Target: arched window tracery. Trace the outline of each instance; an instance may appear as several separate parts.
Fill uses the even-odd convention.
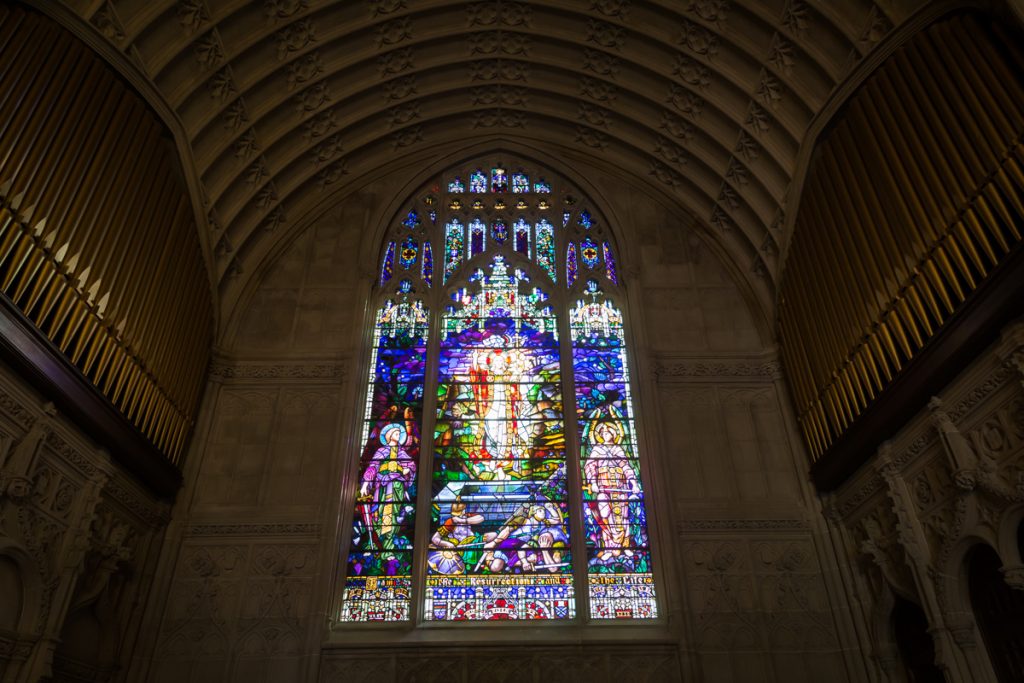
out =
[[[395,220],[382,249],[359,462],[341,600],[341,622],[648,619],[658,617],[623,318],[612,236],[595,211],[573,187],[549,173],[495,162],[456,168],[415,195]],[[441,283],[433,275],[433,250],[443,254]]]

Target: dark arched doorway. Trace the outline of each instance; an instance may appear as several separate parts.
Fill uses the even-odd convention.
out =
[[[945,679],[940,669],[935,663],[935,651],[933,638],[928,631],[929,626],[926,615],[919,605],[898,596],[894,604],[891,617],[894,636],[908,679],[912,683],[945,683]]]
[[[987,545],[980,545],[972,549],[968,557],[969,587],[970,599],[976,620],[998,680],[1005,683],[1024,681],[1024,591],[1017,591],[1007,585],[1000,570],[1002,563],[995,551]]]

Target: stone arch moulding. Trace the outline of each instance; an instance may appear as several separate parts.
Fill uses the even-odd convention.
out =
[[[36,562],[23,546],[12,538],[0,537],[0,557],[13,561],[18,570],[22,588],[22,602],[17,634],[22,637],[31,635],[33,638],[45,626],[40,622],[44,588]]]
[[[539,277],[531,282],[529,286],[537,286],[547,291],[550,298],[544,302],[551,305],[555,312],[548,314],[562,329],[558,336],[562,338],[561,342],[556,344],[553,352],[556,358],[560,355],[563,368],[568,361],[570,368],[576,364],[570,351],[571,337],[565,333],[569,329],[568,316],[574,300],[583,297],[582,290],[588,277],[596,277],[607,292],[606,298],[622,309],[622,314],[626,324],[625,329],[626,346],[630,348],[629,354],[634,358],[628,363],[634,367],[629,375],[622,374],[623,379],[607,379],[608,383],[623,382],[626,387],[623,405],[628,405],[629,385],[633,385],[634,395],[638,397],[641,392],[634,391],[642,383],[635,370],[636,356],[634,340],[636,335],[631,330],[637,323],[630,323],[629,309],[632,302],[626,301],[626,292],[620,280],[610,274],[604,274],[607,267],[607,256],[601,259],[601,264],[597,270],[584,270],[581,264],[579,277],[574,285],[566,281],[565,256],[569,241],[592,237],[599,230],[601,235],[595,239],[609,241],[615,250],[619,264],[618,273],[622,273],[623,250],[626,242],[621,230],[615,229],[616,212],[609,210],[605,203],[594,202],[592,197],[600,197],[599,190],[595,185],[584,180],[577,185],[572,173],[562,175],[565,165],[558,163],[547,163],[538,159],[539,155],[516,151],[506,146],[486,147],[484,152],[469,154],[464,151],[453,158],[434,162],[423,173],[417,173],[416,178],[405,184],[400,192],[389,193],[391,199],[383,209],[379,220],[375,223],[376,229],[367,231],[367,240],[370,244],[363,243],[363,253],[364,259],[372,258],[375,266],[365,277],[379,284],[374,289],[364,310],[358,311],[363,320],[364,337],[371,336],[378,306],[383,304],[386,299],[401,298],[396,292],[409,292],[408,288],[401,288],[400,281],[404,284],[403,278],[411,278],[415,284],[415,293],[410,297],[423,301],[430,310],[429,324],[425,322],[418,329],[424,330],[429,327],[433,338],[423,343],[435,351],[428,351],[425,373],[425,389],[422,395],[429,396],[438,392],[433,391],[435,370],[432,365],[437,343],[436,337],[441,336],[437,325],[441,318],[441,308],[449,293],[473,280],[470,276],[476,265],[481,265],[486,273],[490,273],[492,268],[491,262],[496,252],[505,254],[509,275],[515,267],[527,270],[534,270]],[[453,173],[458,172],[465,184],[469,185],[468,173],[477,167],[490,171],[494,162],[501,162],[508,172],[510,183],[515,172],[521,169],[529,173],[531,181],[543,179],[552,185],[551,195],[533,191],[525,195],[518,195],[510,191],[497,195],[490,192],[483,194],[473,194],[467,191],[458,196],[466,203],[462,204],[468,211],[462,225],[465,242],[460,248],[462,255],[458,269],[452,272],[450,277],[445,277],[445,224],[447,212],[444,208],[449,199],[443,185],[450,179]],[[609,409],[614,416],[624,424],[629,423],[625,428],[627,434],[634,433],[639,450],[641,475],[644,479],[644,488],[649,489],[645,499],[649,501],[650,510],[647,514],[651,541],[650,551],[656,557],[653,572],[659,587],[659,610],[663,613],[657,623],[664,623],[664,613],[669,612],[671,584],[666,578],[664,569],[658,559],[666,557],[664,548],[672,546],[666,542],[666,528],[656,511],[659,501],[664,504],[668,501],[656,494],[656,487],[650,485],[649,480],[656,475],[657,468],[654,441],[645,437],[647,430],[643,424],[645,420],[641,409],[637,408],[636,412],[619,413]],[[510,231],[512,236],[501,239],[494,248],[488,248],[479,253],[469,246],[471,242],[471,234],[464,231],[472,224],[469,220],[477,211],[482,216],[488,216],[486,227],[487,235],[486,239],[489,243],[494,237],[492,222],[500,216],[506,217],[510,229],[517,214],[525,214],[529,223],[537,223],[536,227],[538,231],[541,217],[549,219],[556,231],[554,271],[557,275],[550,280],[544,277],[541,263],[535,252],[539,232],[531,231],[531,247],[528,256],[518,255],[515,243],[514,231]],[[346,421],[354,438],[348,439],[338,457],[342,459],[342,467],[345,473],[341,478],[341,491],[339,497],[346,501],[341,504],[342,518],[338,521],[343,525],[335,532],[342,551],[337,556],[342,557],[348,556],[349,526],[344,516],[351,516],[351,511],[357,500],[351,506],[347,501],[351,500],[351,493],[357,489],[361,470],[355,471],[359,466],[359,458],[354,458],[353,454],[363,450],[365,459],[366,448],[365,443],[368,433],[371,442],[375,443],[377,433],[375,429],[381,429],[380,436],[382,443],[387,430],[382,428],[377,415],[378,408],[375,403],[373,420],[367,421],[370,414],[357,410]],[[419,253],[421,259],[423,246],[427,241],[434,242],[433,271],[432,284],[425,286],[421,279],[421,263],[415,263],[409,271],[400,269],[395,261],[393,277],[389,272],[388,278],[382,278],[376,266],[381,259],[388,258],[385,254],[394,255],[394,249],[405,232],[399,224],[410,207],[414,207],[419,211],[421,220],[415,223],[415,228],[408,234],[420,241]],[[564,389],[558,389],[560,397],[562,391],[570,392],[557,401],[559,406],[564,405],[558,418],[560,425],[557,429],[562,430],[561,424],[564,419],[565,453],[565,466],[569,471],[566,505],[572,507],[575,503],[567,502],[579,496],[579,482],[573,483],[573,472],[579,465],[574,456],[568,455],[576,450],[576,427],[571,416],[576,413],[572,408],[570,383]],[[417,586],[422,586],[422,574],[426,555],[429,551],[424,552],[430,535],[425,535],[427,521],[419,520],[416,542],[419,552],[411,556],[420,558],[417,561],[419,569],[412,572],[418,579],[407,579]],[[417,433],[432,434],[437,431],[431,428],[432,419],[428,415],[441,414],[441,403],[436,410],[428,399],[419,409],[424,417],[422,426],[416,426]],[[361,378],[366,377],[370,371],[370,346],[365,344],[353,360],[353,367],[359,366],[354,376]],[[418,480],[420,487],[424,486],[424,482],[422,470],[436,467],[436,462],[430,455],[431,447],[427,446],[425,455],[418,456],[419,462]],[[581,563],[578,569],[575,583],[577,595],[586,592],[586,583],[580,583],[586,575],[585,560],[573,560],[574,565]],[[412,603],[411,613],[404,617],[390,617],[406,623],[416,623],[416,611],[425,597],[417,592],[415,599]],[[366,387],[365,382],[358,381],[358,385],[351,388],[353,405],[360,405],[367,400],[364,394]],[[335,609],[343,602],[341,586],[334,586],[332,590],[333,596],[331,600],[332,614],[345,612]],[[586,229],[573,227],[578,217],[580,226],[589,225],[579,212],[586,208],[595,220],[601,223]],[[416,509],[417,518],[423,516],[430,506],[422,506],[425,500],[422,490],[418,495]],[[491,214],[490,207],[499,200],[506,201],[508,209],[495,207],[498,214]],[[574,221],[567,226],[563,220],[563,210],[571,210]],[[470,209],[474,199],[484,200],[489,209],[475,208]],[[563,198],[570,189],[576,197],[573,203],[563,205]],[[577,535],[577,544],[582,544],[581,532],[582,527],[573,526],[572,534]],[[436,220],[428,217],[425,210],[433,205],[437,210]],[[463,382],[462,378],[457,380],[454,375],[445,375],[445,379],[439,379],[440,382]],[[424,196],[429,193],[434,196],[436,205],[422,201]],[[530,200],[521,208],[515,206],[517,197]],[[550,200],[550,208],[536,205],[546,198]],[[585,602],[581,602],[579,613],[581,617],[585,616]],[[495,261],[493,274],[497,273],[500,266],[499,262]],[[459,637],[478,637],[461,631]],[[372,429],[368,426],[364,432],[363,425],[372,423],[377,426]],[[452,207],[452,214],[461,213],[461,209]],[[430,183],[436,179],[440,186],[435,188]],[[423,617],[424,623],[431,624],[430,617]],[[423,439],[424,444],[431,444],[433,439]],[[641,555],[646,554],[646,546],[640,546],[644,552],[637,552]],[[574,369],[573,374],[582,374],[582,370]],[[540,382],[549,380],[531,379],[530,382]],[[394,422],[395,418],[387,418],[384,422]],[[360,554],[364,551],[352,549],[353,553]],[[553,380],[560,387],[563,380]],[[420,443],[418,438],[413,444],[418,448]],[[466,400],[459,395],[455,402]],[[649,568],[635,571],[646,571],[650,575],[651,570]],[[482,478],[480,482],[490,482],[489,478]],[[493,637],[497,635],[490,631],[490,635],[480,637]],[[380,405],[392,405],[389,397],[387,402]],[[464,349],[460,347],[456,355],[463,353]],[[599,402],[598,406],[602,411],[605,405]],[[589,380],[579,379],[576,381],[585,383]],[[483,265],[482,257],[487,261],[487,266]],[[342,623],[343,627],[356,625]],[[525,294],[521,292],[519,298],[525,298]],[[527,264],[537,264],[537,269]],[[431,524],[438,521],[431,517]],[[413,378],[412,383],[422,381]],[[432,617],[436,619],[444,619],[447,617]],[[489,277],[480,283],[489,282]],[[358,434],[362,434],[362,440],[358,439]],[[634,414],[637,424],[633,425]],[[344,628],[347,634],[351,629]],[[409,434],[413,433],[411,424]],[[441,358],[445,357],[442,349]],[[387,429],[391,429],[391,425],[387,425]],[[533,176],[536,172],[540,177]],[[587,413],[592,416],[597,413]],[[402,505],[409,505],[408,501]]]
[[[725,243],[720,231],[713,230],[678,200],[655,184],[607,161],[571,148],[520,138],[512,140],[502,135],[484,135],[456,145],[447,144],[430,147],[382,165],[371,173],[350,180],[289,224],[288,233],[276,241],[259,241],[255,247],[262,250],[252,254],[252,261],[258,264],[247,276],[237,278],[233,287],[221,291],[222,322],[214,344],[229,350],[248,305],[267,272],[301,235],[334,208],[356,196],[359,191],[374,182],[391,179],[396,185],[389,200],[374,206],[366,218],[368,227],[358,245],[361,276],[372,280],[382,240],[389,223],[413,194],[433,177],[463,162],[497,153],[504,153],[535,162],[561,175],[585,193],[613,225],[621,226],[627,219],[627,207],[617,207],[596,184],[588,170],[625,184],[666,209],[681,231],[692,231],[723,267],[741,293],[763,343],[770,343],[774,336],[772,304],[756,274],[735,260],[735,250]],[[635,246],[623,239],[620,227],[615,230],[619,238],[619,268],[628,274],[639,258]]]

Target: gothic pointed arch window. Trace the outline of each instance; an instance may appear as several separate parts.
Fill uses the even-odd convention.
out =
[[[489,160],[452,169],[414,195],[394,219],[381,248],[358,462],[346,501],[351,500],[338,620],[342,622],[433,622],[498,620],[562,620],[654,619],[658,617],[644,487],[632,393],[627,338],[613,236],[601,214],[568,182],[535,166]]]

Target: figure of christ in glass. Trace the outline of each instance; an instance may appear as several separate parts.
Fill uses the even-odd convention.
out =
[[[454,294],[455,303],[443,317],[440,350],[431,536],[427,559],[426,618],[434,620],[569,619],[574,613],[566,481],[561,381],[556,321],[543,292],[529,287],[527,276],[520,271],[510,272],[502,257],[493,260],[489,276],[478,270],[468,287]]]
[[[580,301],[570,314],[577,413],[581,449],[580,464],[583,486],[584,519],[588,554],[588,577],[591,619],[652,618],[657,616],[643,489],[637,450],[622,318],[621,313],[599,293],[596,282],[591,280],[588,284],[588,301]]]
[[[341,614],[341,621],[400,621],[409,619],[417,467],[419,458],[427,331],[427,314],[421,303],[404,301],[397,304],[388,301],[377,315],[363,432],[363,445],[355,504]]]

